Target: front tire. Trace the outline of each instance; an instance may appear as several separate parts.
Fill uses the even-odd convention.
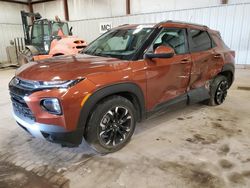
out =
[[[213,81],[210,86],[210,98],[207,102],[208,105],[213,106],[220,105],[225,101],[227,94],[227,92],[229,88],[229,84],[228,80],[225,76],[221,75],[218,75]]]
[[[129,100],[123,97],[119,96],[112,96],[107,98],[102,101],[97,105],[92,113],[88,122],[86,131],[85,136],[86,141],[90,144],[92,148],[98,152],[103,154],[108,153],[114,152],[124,147],[130,140],[134,132],[136,123],[136,118],[134,106]]]

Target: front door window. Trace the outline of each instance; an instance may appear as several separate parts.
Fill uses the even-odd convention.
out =
[[[177,28],[165,28],[167,29],[163,29],[151,46],[149,50],[152,52],[159,46],[163,45],[166,46],[173,48],[176,54],[184,54],[188,52],[185,37],[185,29]]]

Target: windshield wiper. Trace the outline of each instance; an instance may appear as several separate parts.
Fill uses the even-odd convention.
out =
[[[96,56],[107,57],[112,57],[112,56],[108,54],[98,53],[94,53],[96,54],[92,54]]]

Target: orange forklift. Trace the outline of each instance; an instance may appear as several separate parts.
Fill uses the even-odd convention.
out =
[[[34,60],[35,61],[62,55],[70,55],[79,53],[79,51],[83,50],[87,45],[86,41],[77,37],[72,35],[72,27],[69,29],[68,23],[61,21],[57,16],[54,20],[42,19],[42,16],[38,13],[32,13],[21,11],[21,15],[24,33],[25,49],[19,52],[18,57],[18,62],[20,66]],[[32,22],[29,26],[28,21],[28,17],[32,17]]]

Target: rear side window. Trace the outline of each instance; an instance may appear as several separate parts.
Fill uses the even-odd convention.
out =
[[[221,33],[212,33],[211,35],[214,42],[213,41],[214,46],[220,45],[221,46],[224,48],[229,49],[229,48],[222,39],[221,35],[219,34]]]
[[[208,50],[212,48],[212,43],[210,38],[207,32],[205,31],[193,29],[190,29],[189,32],[190,37],[190,41],[191,51],[194,52],[204,51]]]

